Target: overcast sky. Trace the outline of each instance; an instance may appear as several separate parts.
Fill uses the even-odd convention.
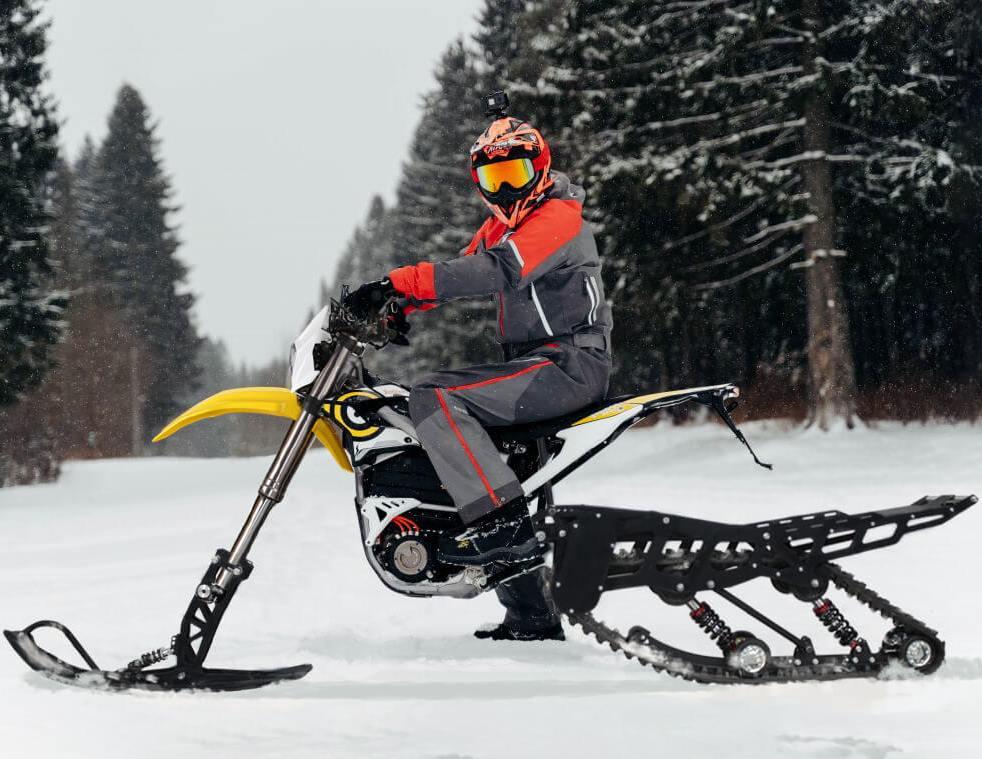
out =
[[[198,296],[196,312],[201,332],[224,340],[234,360],[260,364],[285,352],[317,294],[319,278],[331,276],[338,255],[355,224],[362,219],[375,192],[390,200],[419,112],[420,95],[433,85],[432,70],[443,49],[457,36],[472,34],[479,0],[170,0],[163,2],[119,0],[47,0],[51,23],[49,56],[50,82],[63,121],[62,142],[74,158],[85,133],[101,140],[117,88],[126,81],[141,91],[158,123],[161,154],[182,208],[176,217],[184,244],[179,254],[190,267],[190,285]]]

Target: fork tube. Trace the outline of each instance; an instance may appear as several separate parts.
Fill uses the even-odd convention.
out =
[[[259,489],[259,493],[242,527],[229,552],[228,565],[231,569],[221,569],[215,579],[218,592],[224,591],[228,584],[231,574],[245,559],[270,511],[285,496],[286,490],[313,439],[313,428],[318,418],[318,412],[322,400],[331,393],[336,383],[346,370],[353,355],[360,352],[362,346],[355,340],[342,336],[334,352],[311,386],[308,398],[300,415],[291,425]]]

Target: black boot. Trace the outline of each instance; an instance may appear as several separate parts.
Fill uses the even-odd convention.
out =
[[[503,623],[492,629],[481,629],[474,632],[475,638],[498,641],[517,641],[521,642],[550,640],[557,641],[565,641],[565,635],[562,625],[558,623],[548,627],[530,630],[524,630],[512,628]]]
[[[439,558],[446,563],[462,565],[484,565],[494,562],[512,564],[536,560],[545,553],[546,547],[536,539],[530,515],[524,499],[518,498],[502,506],[473,524],[463,532],[441,538],[439,546]]]

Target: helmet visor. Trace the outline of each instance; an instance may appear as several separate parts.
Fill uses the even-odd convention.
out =
[[[505,183],[513,189],[522,189],[535,178],[535,172],[531,159],[523,158],[491,163],[477,167],[476,171],[480,187],[487,193],[497,193]]]

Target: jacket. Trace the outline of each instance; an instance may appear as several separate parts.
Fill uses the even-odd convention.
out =
[[[561,173],[553,172],[554,183],[542,200],[514,230],[493,217],[487,218],[457,259],[441,262],[425,262],[393,270],[388,274],[394,288],[409,299],[412,304],[423,308],[458,298],[493,295],[498,304],[497,341],[507,346],[578,337],[573,343],[608,350],[612,322],[611,311],[605,299],[601,273],[601,264],[592,230],[582,217],[583,190]]]

